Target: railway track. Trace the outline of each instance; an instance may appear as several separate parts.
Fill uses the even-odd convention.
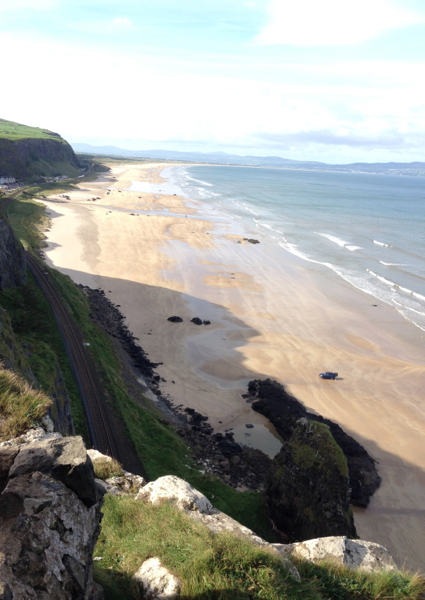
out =
[[[116,444],[105,406],[105,400],[97,382],[91,362],[79,330],[63,304],[50,278],[30,253],[26,250],[25,255],[27,264],[49,303],[56,318],[74,373],[84,405],[89,433],[93,447],[103,453],[111,456],[120,461],[119,450]]]

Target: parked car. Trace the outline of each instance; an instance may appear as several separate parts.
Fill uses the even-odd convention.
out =
[[[323,372],[325,373],[320,373],[319,376],[324,379],[330,379],[335,380],[338,375],[338,373],[332,372]]]

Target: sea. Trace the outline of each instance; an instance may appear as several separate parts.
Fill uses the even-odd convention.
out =
[[[202,166],[168,167],[164,172],[173,190],[177,189],[187,198],[197,201],[205,211],[238,222],[248,232],[261,241],[268,241],[308,263],[318,265],[379,301],[393,307],[406,319],[425,332],[425,178],[376,174],[329,172],[225,166]]]

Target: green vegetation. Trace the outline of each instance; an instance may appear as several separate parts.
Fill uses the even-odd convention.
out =
[[[57,141],[63,140],[58,134],[44,129],[29,126],[6,120],[0,118],[0,138],[5,138],[11,140],[16,140],[28,138],[47,139],[53,139]]]
[[[326,563],[318,565],[299,560],[294,560],[301,576],[300,583],[290,576],[277,556],[246,541],[225,534],[213,535],[203,526],[194,522],[185,514],[166,502],[156,506],[137,501],[131,496],[114,497],[107,495],[103,511],[102,530],[94,555],[103,559],[95,564],[95,579],[104,587],[106,600],[135,600],[142,597],[131,577],[148,557],[155,556],[183,582],[181,594],[182,600],[210,599],[319,600],[419,600],[425,589],[425,582],[422,578],[400,573],[369,573],[350,571],[344,567]]]
[[[74,380],[70,366],[56,322],[55,318],[45,297],[32,276],[28,271],[28,280],[27,285],[0,292],[0,305],[7,310],[15,337],[21,347],[27,347],[26,361],[44,392],[50,395],[57,394],[56,383],[59,365],[63,377],[70,402],[76,432],[84,437],[88,442],[84,413],[77,386]],[[21,369],[20,373],[25,374],[25,369]]]
[[[44,415],[51,404],[51,400],[42,392],[34,389],[25,381],[15,373],[5,370],[0,365],[0,441],[19,436],[31,427]]]
[[[107,458],[101,458],[93,460],[93,465],[96,478],[106,480],[112,477],[120,477],[124,474],[121,465],[114,458],[109,457]]]
[[[314,438],[316,441],[320,440],[320,448],[318,449],[308,444],[298,441],[290,441],[288,446],[292,449],[295,462],[305,469],[315,466],[319,468],[325,468],[327,463],[336,464],[341,475],[348,478],[349,472],[346,458],[340,447],[335,441],[327,425],[309,420],[309,427],[314,430]],[[297,426],[292,437],[297,437],[297,431],[301,426]]]

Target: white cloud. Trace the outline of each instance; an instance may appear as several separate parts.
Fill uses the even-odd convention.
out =
[[[265,45],[277,45],[290,44],[306,46],[321,46],[344,45],[362,42],[375,38],[387,30],[408,25],[425,22],[425,14],[421,14],[399,7],[389,0],[271,0],[269,8],[269,21],[257,37],[256,42]]]
[[[286,65],[280,82],[268,82],[184,72],[176,59],[168,68],[161,62],[157,64],[144,55],[101,51],[87,47],[21,39],[0,35],[0,53],[11,57],[1,68],[4,81],[12,83],[14,93],[3,95],[1,116],[7,119],[47,128],[65,135],[71,133],[74,141],[95,138],[138,140],[151,140],[150,148],[171,140],[186,145],[204,145],[206,149],[242,148],[286,154],[292,148],[300,149],[315,148],[317,158],[328,148],[354,148],[359,154],[364,150],[388,149],[394,152],[419,147],[425,139],[425,64],[384,61],[327,64],[320,68],[316,78],[317,66],[304,65],[299,78],[300,65]],[[28,102],[28,89],[39,89],[40,76],[55,79],[56,94],[33,93]]]
[[[117,17],[113,19],[112,20],[112,24],[118,27],[128,27],[133,25],[132,21],[129,18],[125,17]]]

